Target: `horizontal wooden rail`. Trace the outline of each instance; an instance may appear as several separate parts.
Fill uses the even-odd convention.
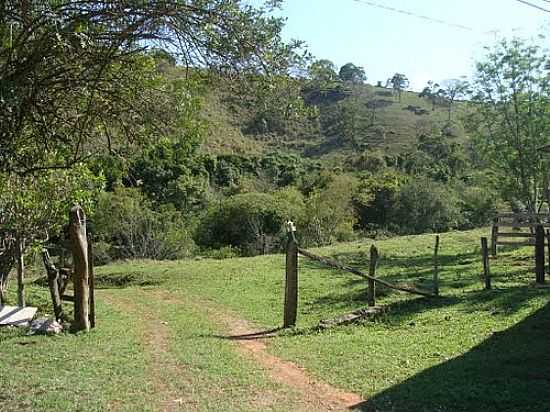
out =
[[[525,212],[521,213],[505,212],[507,213],[500,213],[496,214],[497,219],[498,218],[546,218],[550,218],[550,213],[529,213]]]
[[[494,224],[495,226],[500,227],[508,227],[529,228],[535,228],[540,225],[544,227],[550,227],[550,223],[545,223],[515,222],[516,223],[508,222],[502,222],[498,221],[500,222]]]
[[[438,296],[430,292],[408,287],[395,285],[375,277],[369,275],[355,268],[345,265],[338,261],[325,257],[314,254],[302,248],[298,248],[298,252],[302,255],[331,267],[345,271],[346,271],[361,277],[372,280],[391,289],[424,296],[429,297],[438,297]]]
[[[515,233],[511,232],[497,232],[498,237],[516,238],[520,237],[531,238],[535,239],[535,235],[531,233],[519,232]]]
[[[519,246],[535,246],[535,242],[534,239],[531,243],[531,241],[522,241],[524,242],[518,241],[497,241],[496,244],[499,245]],[[548,244],[548,242],[545,242],[545,244]]]

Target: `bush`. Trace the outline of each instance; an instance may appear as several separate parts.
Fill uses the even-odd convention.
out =
[[[420,177],[412,179],[401,187],[398,199],[397,209],[393,212],[392,221],[396,226],[398,233],[410,233],[441,232],[459,227],[463,224],[463,220],[460,207],[460,200],[457,194],[450,186],[439,183],[424,177]]]
[[[485,187],[465,187],[461,192],[461,196],[463,204],[462,208],[464,217],[464,227],[467,228],[479,227],[490,223],[497,212],[497,207],[498,197],[496,193]]]
[[[139,189],[118,187],[114,192],[102,193],[99,199],[98,205],[94,218],[94,231],[101,246],[100,255],[103,260],[124,258],[177,259],[192,255],[195,246],[189,234],[189,230],[184,221],[182,213],[178,211],[171,205],[164,205],[158,210],[154,210],[150,201],[143,195]]]
[[[195,238],[198,244],[206,248],[220,248],[226,246],[236,247],[245,255],[253,255],[258,253],[261,248],[260,244],[265,237],[270,237],[272,246],[268,249],[277,249],[280,242],[272,240],[284,237],[284,222],[289,219],[301,219],[304,214],[303,198],[297,190],[289,188],[271,194],[263,193],[249,193],[239,194],[223,200],[219,204],[212,206],[201,220],[196,233]]]
[[[358,183],[357,179],[347,175],[337,175],[327,184],[325,188],[315,190],[310,196],[307,201],[306,206],[307,215],[306,224],[302,230],[299,226],[299,232],[306,244],[313,244],[317,245],[328,244],[335,240],[342,241],[350,240],[353,236],[353,227],[355,223],[355,216],[352,201],[352,196]]]

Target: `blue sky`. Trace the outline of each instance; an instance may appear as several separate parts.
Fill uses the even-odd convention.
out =
[[[283,34],[286,39],[296,38],[306,41],[309,50],[318,58],[328,58],[338,66],[351,62],[365,68],[369,83],[383,82],[395,72],[405,73],[410,80],[412,89],[421,89],[429,79],[437,81],[472,74],[474,61],[483,55],[483,47],[492,44],[498,36],[511,36],[532,37],[538,34],[550,35],[550,14],[525,5],[515,0],[373,0],[369,2],[400,9],[446,21],[450,23],[466,26],[472,30],[461,29],[374,7],[361,2],[366,0],[285,0],[282,11],[276,13],[288,19]],[[533,3],[550,10],[550,0],[528,0]],[[544,42],[550,46],[550,36]]]

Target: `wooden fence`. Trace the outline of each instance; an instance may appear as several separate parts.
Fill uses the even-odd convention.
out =
[[[369,308],[356,311],[337,318],[320,322],[320,326],[347,323],[376,314],[381,311],[381,307],[376,307],[376,283],[391,289],[427,297],[435,297],[439,296],[437,253],[439,246],[439,236],[436,237],[436,244],[434,256],[434,283],[432,291],[423,290],[406,285],[397,285],[376,277],[376,269],[379,257],[377,248],[372,244],[370,251],[369,268],[368,274],[356,268],[348,266],[334,259],[318,255],[299,247],[294,234],[296,229],[293,222],[287,222],[288,237],[286,259],[286,270],[284,316],[283,327],[290,327],[296,325],[298,297],[298,254],[329,267],[354,274],[363,278],[367,281],[367,294],[366,298]]]
[[[537,226],[542,226],[547,232],[546,244],[548,244],[548,228],[550,228],[550,213],[513,213],[498,213],[493,220],[491,239],[491,254],[496,257],[498,245],[531,246],[535,246],[536,242],[535,235],[535,230]]]

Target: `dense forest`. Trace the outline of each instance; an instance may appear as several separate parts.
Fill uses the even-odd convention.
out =
[[[120,258],[178,259],[198,254],[219,257],[265,253],[280,250],[285,220],[296,221],[300,241],[308,245],[321,245],[363,236],[375,237],[471,228],[488,224],[497,209],[546,210],[550,196],[546,155],[537,150],[549,142],[550,62],[547,52],[536,44],[516,39],[499,41],[478,63],[475,78],[429,82],[421,92],[410,91],[406,74],[389,72],[387,80],[369,79],[369,71],[350,62],[338,69],[331,61],[309,56],[301,43],[284,44],[280,35],[284,21],[270,16],[271,3],[259,8],[244,6],[238,1],[195,1],[184,7],[158,4],[145,11],[135,6],[86,1],[79,10],[53,2],[49,5],[29,4],[26,10],[9,2],[1,6],[0,36],[3,46],[0,55],[0,165],[0,229],[20,240],[27,247],[60,240],[69,204],[80,203],[88,213],[98,263]],[[234,31],[239,21],[248,27],[243,31]]]

